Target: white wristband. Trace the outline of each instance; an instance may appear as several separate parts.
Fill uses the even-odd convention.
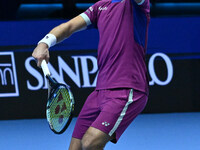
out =
[[[52,34],[47,34],[43,39],[38,42],[38,44],[42,43],[46,43],[47,44],[49,48],[55,45],[57,42],[56,36]]]

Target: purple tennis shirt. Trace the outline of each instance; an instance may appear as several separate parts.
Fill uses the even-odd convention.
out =
[[[149,0],[144,0],[138,4],[133,0],[100,0],[88,9],[83,13],[81,15],[88,25],[93,24],[98,28],[100,37],[99,41],[98,50],[98,65],[99,71],[97,81],[96,89],[99,90],[103,89],[124,88],[132,88],[139,91],[147,93],[148,91],[148,87],[147,70],[145,61],[145,57],[147,46],[148,27],[150,19],[150,7]]]

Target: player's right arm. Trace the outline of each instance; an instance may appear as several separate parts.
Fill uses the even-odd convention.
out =
[[[60,25],[51,30],[50,33],[51,34],[55,35],[57,39],[57,43],[61,42],[62,41],[70,36],[75,32],[79,31],[85,28],[87,25],[84,19],[80,16],[80,15],[76,17],[67,22]]]
[[[79,31],[85,28],[87,25],[84,19],[83,19],[80,15],[76,17],[65,23],[63,23],[58,26],[54,28],[42,39],[34,50],[32,54],[32,55],[37,61],[37,65],[40,66],[43,59],[45,59],[47,63],[49,60],[49,48],[57,43],[58,43],[69,37],[75,32]]]

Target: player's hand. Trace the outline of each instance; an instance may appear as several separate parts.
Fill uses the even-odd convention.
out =
[[[39,43],[41,44],[38,44],[36,48],[34,50],[32,54],[32,56],[36,59],[37,63],[37,66],[40,67],[41,65],[42,60],[46,60],[47,64],[48,62],[50,57],[49,54],[48,45],[44,43]]]

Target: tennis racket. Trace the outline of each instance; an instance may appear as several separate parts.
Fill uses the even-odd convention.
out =
[[[63,133],[66,130],[70,123],[71,122],[74,110],[74,104],[75,104],[73,96],[71,91],[70,90],[68,85],[62,84],[59,83],[52,78],[46,62],[44,59],[41,64],[41,65],[43,72],[47,79],[48,83],[48,99],[46,107],[46,117],[49,124],[50,128],[54,133],[59,134]]]

